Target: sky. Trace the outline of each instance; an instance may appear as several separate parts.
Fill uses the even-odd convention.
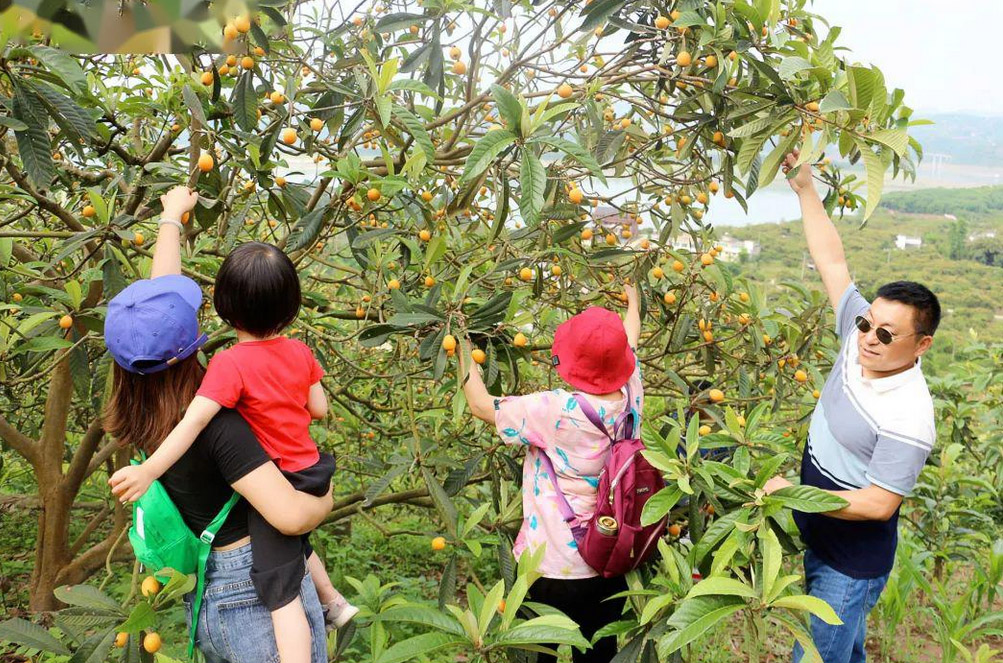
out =
[[[1003,114],[1003,87],[998,84],[999,43],[993,38],[996,27],[1003,24],[1003,3],[998,0],[953,0],[949,2],[926,0],[813,0],[808,6],[809,11],[822,16],[832,25],[842,26],[843,30],[837,43],[852,49],[851,61],[874,64],[883,71],[889,91],[897,86],[906,90],[905,103],[914,109],[925,112],[967,111],[982,114]]]

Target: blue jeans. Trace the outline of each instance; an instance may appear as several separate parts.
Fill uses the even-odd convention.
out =
[[[804,555],[806,587],[808,594],[826,601],[844,623],[838,626],[830,625],[811,615],[811,635],[824,663],[864,663],[866,659],[865,644],[867,615],[876,604],[887,581],[888,574],[875,578],[858,579],[846,575],[827,565],[807,548]],[[804,651],[796,642],[793,653],[793,663],[799,663]]]
[[[206,571],[206,585],[196,633],[196,646],[205,656],[207,663],[278,663],[279,659],[270,612],[258,597],[251,580],[252,554],[251,543],[232,550],[211,552]],[[327,661],[326,631],[320,603],[312,580],[307,573],[303,578],[300,594],[311,630],[312,642],[311,663],[323,663]],[[192,593],[183,596],[187,625],[191,625]]]

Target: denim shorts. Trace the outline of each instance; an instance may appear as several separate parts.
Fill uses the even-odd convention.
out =
[[[232,550],[211,552],[206,569],[206,585],[196,633],[196,646],[205,656],[207,663],[278,663],[279,659],[270,612],[259,599],[250,578],[252,560],[251,543]],[[302,582],[300,595],[310,627],[312,639],[311,663],[324,663],[328,660],[325,626],[320,603],[312,580],[307,573]],[[190,628],[193,592],[183,596],[187,623]]]

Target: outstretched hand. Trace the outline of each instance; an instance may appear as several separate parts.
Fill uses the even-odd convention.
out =
[[[638,304],[638,297],[637,290],[635,286],[629,283],[625,283],[623,287],[625,293],[627,297],[628,304]]]
[[[812,178],[812,167],[808,164],[801,164],[795,176],[788,179],[788,182],[794,192],[800,195],[801,193],[813,190],[814,186]],[[792,168],[794,168],[799,156],[799,150],[795,149],[785,157],[782,168],[785,174],[789,173]]]
[[[166,193],[160,196],[160,200],[165,214],[171,214],[179,217],[194,208],[198,200],[198,192],[185,185],[179,185],[172,188]]]

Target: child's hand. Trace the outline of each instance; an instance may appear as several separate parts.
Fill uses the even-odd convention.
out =
[[[799,195],[805,192],[809,192],[814,189],[811,165],[806,163],[798,167],[798,171],[794,177],[788,179],[788,183],[794,192]],[[782,168],[786,175],[793,168],[799,156],[799,150],[795,149],[785,157]]]
[[[154,479],[144,470],[142,465],[131,465],[120,469],[111,476],[109,480],[113,494],[124,504],[138,500],[148,489]]]
[[[628,304],[638,304],[638,297],[636,288],[634,285],[625,283],[623,287],[628,299]]]
[[[184,213],[193,209],[198,201],[198,193],[187,186],[183,185],[179,185],[174,187],[160,197],[160,199],[165,215],[176,216],[180,218]]]

